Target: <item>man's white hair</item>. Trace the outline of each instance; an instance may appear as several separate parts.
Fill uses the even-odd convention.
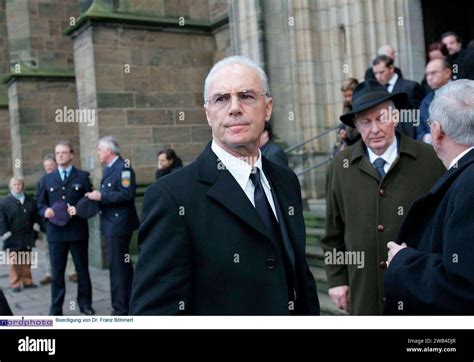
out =
[[[119,154],[120,150],[119,146],[115,139],[111,136],[104,136],[106,137],[102,137],[99,141],[99,144],[103,144],[106,148],[111,150],[113,154]]]
[[[214,65],[209,72],[205,80],[204,93],[204,100],[205,104],[208,101],[210,85],[216,73],[223,68],[230,65],[243,65],[251,68],[256,71],[262,82],[263,87],[265,95],[269,97],[269,89],[268,78],[265,72],[256,62],[249,58],[244,56],[240,56],[235,56],[227,57],[221,60]]]
[[[395,52],[395,50],[391,45],[385,44],[378,49],[377,54],[379,56],[384,55],[390,57],[391,57],[390,53]]]
[[[430,120],[438,122],[446,135],[455,143],[463,145],[474,146],[474,80],[462,79],[450,82],[437,90],[434,98],[429,108],[429,115]]]

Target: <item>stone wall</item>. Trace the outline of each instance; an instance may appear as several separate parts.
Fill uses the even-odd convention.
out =
[[[42,160],[43,156],[54,151],[55,142],[65,139],[71,141],[75,150],[75,165],[80,167],[80,156],[77,123],[56,123],[56,110],[62,110],[66,107],[72,109],[76,108],[76,90],[73,78],[56,80],[49,78],[15,78],[8,85],[9,93],[10,127],[12,131],[12,152],[13,170],[16,175],[23,175],[28,186],[34,186],[37,180],[43,173]]]

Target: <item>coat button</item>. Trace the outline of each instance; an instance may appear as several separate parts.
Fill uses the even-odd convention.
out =
[[[120,215],[117,213],[115,213],[115,217],[118,217]]]
[[[386,192],[382,187],[379,191],[380,196],[385,197],[386,196]]]
[[[66,197],[64,194],[62,197],[63,200],[67,198]]]
[[[62,189],[63,190],[67,189],[63,186]]]
[[[111,183],[108,183],[107,186],[110,187],[111,187]]]
[[[379,268],[382,269],[386,269],[387,267],[387,262],[385,261],[381,261],[379,264]]]
[[[385,229],[384,225],[381,224],[377,226],[377,230],[381,232],[383,232]]]
[[[266,258],[265,264],[266,268],[270,270],[274,270],[276,267],[276,260],[272,258],[268,258],[267,260]]]
[[[50,192],[53,192],[54,190],[54,188],[50,188]]]

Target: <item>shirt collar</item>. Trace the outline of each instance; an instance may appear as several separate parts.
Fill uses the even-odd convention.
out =
[[[25,197],[25,196],[24,192],[19,193],[19,194],[12,191],[10,192],[12,196],[23,204]]]
[[[58,170],[60,174],[62,174],[64,170],[66,170],[68,175],[70,175],[72,169],[72,165],[70,165],[65,169],[61,166],[58,166]]]
[[[226,151],[221,147],[214,141],[212,141],[211,148],[214,153],[215,153],[219,160],[231,174],[243,190],[244,190],[249,180],[250,175],[253,167],[242,159],[233,155]],[[259,149],[259,154],[254,166],[260,169],[261,178],[263,185],[269,189],[271,189],[268,181],[263,171],[261,153]]]
[[[397,73],[394,73],[393,77],[389,80],[388,84],[389,84],[393,87],[397,81],[399,77]]]
[[[471,147],[462,152],[455,158],[454,158],[450,164],[449,168],[447,169],[451,169],[454,165],[456,165],[460,159],[473,149],[474,149],[474,147]]]
[[[108,167],[112,167],[114,163],[118,160],[119,156],[118,154],[107,166]]]
[[[386,162],[389,167],[390,167],[393,162],[394,162],[398,155],[398,146],[397,148],[398,142],[396,135],[393,142],[392,143],[382,155],[376,155],[368,146],[367,148],[369,159],[372,164],[378,158],[383,158]]]

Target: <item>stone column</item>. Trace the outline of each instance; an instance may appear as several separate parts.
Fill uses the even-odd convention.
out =
[[[93,122],[79,124],[79,135],[81,155],[81,161],[84,170],[88,171],[91,176],[91,180],[96,189],[100,189],[100,182],[102,175],[102,168],[99,162],[96,151],[99,138],[99,121],[97,113],[97,101],[96,76],[93,52],[94,53],[92,31],[92,27],[85,27],[82,32],[78,33],[74,39],[74,56],[78,109],[93,115]],[[100,217],[97,215],[89,220],[89,259],[91,265],[101,268],[105,268],[107,264],[106,255],[106,244],[104,239],[102,239],[100,229]]]

